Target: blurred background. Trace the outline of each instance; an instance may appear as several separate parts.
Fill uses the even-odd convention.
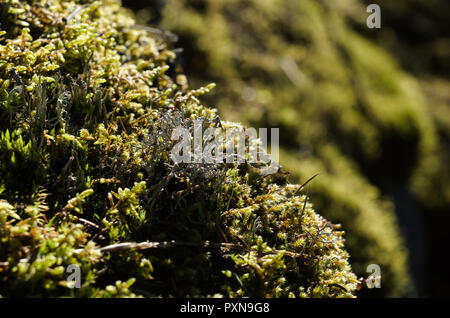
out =
[[[280,127],[280,160],[284,170],[291,171],[289,182],[300,184],[316,173],[321,173],[308,187],[307,191],[317,211],[334,223],[341,223],[346,233],[346,243],[352,266],[358,277],[367,277],[366,267],[370,264],[380,264],[382,272],[382,289],[361,290],[359,296],[380,297],[425,297],[450,296],[450,279],[447,273],[449,255],[450,195],[450,5],[449,0],[399,0],[393,1],[316,0],[123,0],[123,4],[138,15],[138,24],[154,26],[172,32],[178,36],[172,48],[181,48],[177,63],[178,71],[185,71],[191,87],[195,88],[213,82],[217,83],[216,90],[203,99],[205,104],[219,109],[222,119],[241,122],[252,127]],[[381,9],[381,29],[369,29],[366,24],[367,4],[377,3]]]

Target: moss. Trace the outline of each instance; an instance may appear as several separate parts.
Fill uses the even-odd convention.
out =
[[[380,47],[370,42],[353,30],[352,24],[365,23],[365,7],[355,1],[287,1],[281,0],[217,1],[169,0],[162,13],[162,25],[180,36],[180,42],[185,48],[184,58],[189,79],[199,86],[206,80],[217,81],[219,89],[207,98],[230,120],[240,120],[253,126],[266,127],[279,127],[283,152],[280,163],[292,172],[290,179],[300,183],[319,171],[322,175],[311,183],[311,196],[324,215],[335,222],[346,225],[352,265],[358,276],[366,276],[366,266],[371,263],[382,264],[382,272],[386,274],[380,295],[390,296],[407,295],[411,290],[405,244],[401,236],[393,205],[375,186],[397,184],[415,189],[417,194],[426,188],[425,171],[438,166],[428,158],[436,149],[436,134],[431,115],[425,107],[424,96],[415,80],[400,70],[395,60]],[[402,156],[391,156],[397,150]]]
[[[289,184],[283,179],[260,175],[246,164],[193,165],[172,163],[169,154],[174,142],[169,138],[173,128],[199,117],[212,125],[218,110],[203,105],[198,99],[213,87],[189,90],[185,78],[174,66],[176,56],[167,37],[163,32],[137,27],[130,13],[121,9],[118,1],[0,1],[2,19],[0,43],[0,295],[8,297],[50,296],[107,297],[166,296],[353,297],[358,283],[348,262],[349,255],[344,248],[343,231],[316,213],[298,185]],[[79,266],[82,275],[81,288],[72,288],[73,282],[67,280],[70,264]]]

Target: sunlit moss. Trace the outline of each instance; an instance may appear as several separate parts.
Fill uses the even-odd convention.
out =
[[[164,296],[353,297],[359,283],[348,262],[349,255],[344,248],[343,231],[316,213],[299,187],[270,176],[263,177],[251,166],[230,164],[204,165],[172,164],[169,154],[174,142],[170,138],[173,128],[197,117],[212,125],[218,110],[203,105],[198,98],[212,89],[214,84],[195,90],[188,90],[185,76],[171,67],[176,57],[164,32],[135,26],[130,14],[120,8],[118,1],[0,1],[2,16],[0,50],[0,264],[1,296],[51,296],[108,297]],[[82,277],[80,288],[73,288],[73,281],[67,281],[69,265],[80,266]]]
[[[328,219],[344,224],[348,232],[348,243],[352,265],[357,275],[365,276],[367,265],[373,263],[382,264],[382,270],[385,274],[382,289],[377,295],[393,296],[404,295],[411,291],[405,243],[401,237],[392,202],[384,198],[374,184],[398,184],[412,190],[424,205],[438,204],[446,206],[445,178],[439,178],[439,171],[445,174],[445,169],[437,158],[438,141],[433,117],[426,105],[425,95],[417,81],[401,70],[397,62],[383,49],[353,30],[355,24],[365,26],[366,8],[358,1],[296,1],[278,0],[258,1],[174,0],[167,2],[162,13],[163,26],[179,35],[180,41],[185,47],[184,59],[189,79],[198,86],[209,80],[217,82],[219,89],[207,98],[230,120],[239,120],[256,127],[280,127],[280,140],[283,150],[280,160],[296,182],[302,182],[317,172],[322,173],[311,185],[310,192],[314,202]],[[437,185],[440,192],[432,194]]]

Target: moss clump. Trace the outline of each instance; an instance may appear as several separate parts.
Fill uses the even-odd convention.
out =
[[[207,79],[219,83],[217,93],[208,99],[230,120],[238,119],[253,126],[268,127],[280,127],[280,140],[285,152],[280,156],[281,164],[291,172],[293,180],[301,182],[318,172],[322,173],[311,186],[311,195],[326,217],[346,225],[352,265],[357,275],[366,276],[367,265],[373,263],[381,264],[383,276],[383,288],[377,291],[379,295],[394,296],[407,294],[410,290],[406,248],[400,234],[392,202],[382,198],[380,191],[373,184],[403,187],[424,175],[421,167],[436,167],[426,158],[434,150],[436,139],[431,118],[424,107],[423,98],[417,83],[401,71],[394,60],[384,51],[354,31],[351,23],[364,23],[367,16],[365,7],[355,1],[320,1],[312,0],[296,1],[278,0],[258,1],[175,0],[168,1],[162,12],[162,25],[180,36],[180,43],[185,49],[186,72],[197,86]],[[403,155],[392,157],[393,150]]]
[[[136,27],[133,18],[121,8],[118,1],[0,1],[1,22],[0,58],[0,296],[81,296],[85,297],[168,296],[353,297],[358,283],[348,263],[349,256],[343,248],[343,232],[314,212],[298,185],[287,184],[284,178],[259,175],[251,166],[227,164],[207,165],[173,164],[168,155],[174,143],[169,137],[174,128],[198,117],[213,125],[217,110],[202,105],[198,98],[212,87],[189,91],[184,77],[172,66],[176,56],[163,32]],[[67,281],[70,264],[81,268],[81,287],[73,289],[73,281]]]

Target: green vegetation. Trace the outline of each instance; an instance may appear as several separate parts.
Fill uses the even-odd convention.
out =
[[[299,185],[288,184],[284,176],[261,176],[246,164],[188,165],[173,165],[168,155],[173,145],[170,135],[174,127],[182,125],[189,129],[189,121],[199,117],[212,124],[217,115],[216,109],[204,106],[198,98],[212,89],[211,85],[195,90],[188,89],[185,76],[174,66],[176,58],[166,34],[157,30],[136,27],[132,15],[120,8],[119,1],[75,1],[14,0],[0,2],[0,293],[4,297],[74,296],[79,297],[187,296],[322,297],[354,297],[358,282],[348,262],[349,256],[344,248],[343,232],[315,212]],[[367,239],[361,241],[359,253],[374,255],[381,249],[384,258],[365,258],[381,264],[392,264],[386,271],[401,290],[405,284],[398,276],[404,265],[404,254],[390,211],[379,208],[378,194],[354,172],[355,178],[347,180],[357,192],[326,208],[343,216],[346,209]],[[209,71],[221,78],[236,78],[236,69],[227,63],[214,64],[214,54],[231,54],[225,34],[220,29],[194,35],[204,46],[223,35],[223,51],[208,51],[211,56]],[[341,158],[331,143],[318,139],[312,116],[296,134],[311,136],[309,140],[329,157]],[[255,56],[242,52],[252,72],[267,71],[258,64],[276,68],[271,57]],[[262,110],[260,105],[272,105],[274,96],[262,86],[256,87],[259,103],[247,101],[239,106]],[[74,281],[68,281],[68,267],[73,264],[81,268],[81,288],[72,288]],[[371,127],[357,136],[372,144],[366,155],[372,155],[377,140]],[[285,108],[272,118],[286,129],[292,128]],[[331,114],[338,114],[343,110],[333,110],[333,104],[345,105],[335,89],[334,102],[324,107]],[[335,169],[355,169],[344,160],[329,158]],[[399,130],[404,128],[394,113],[386,125]],[[359,130],[342,122],[342,138]],[[235,101],[236,95],[225,80],[220,92],[228,91],[230,100]],[[324,195],[340,198],[345,195],[328,187]],[[378,218],[357,217],[361,213],[378,213]],[[287,89],[282,79],[271,91]],[[405,106],[404,111],[414,118],[418,114]],[[386,228],[378,235],[376,226],[380,223]],[[287,93],[280,104],[295,96]],[[345,82],[345,70],[336,70]],[[366,196],[375,197],[368,203],[362,199]],[[187,21],[193,31],[198,24]],[[236,88],[245,81],[237,77]],[[353,116],[351,102],[347,111]],[[309,111],[313,116],[316,109],[311,106]],[[352,238],[353,251],[358,243]],[[351,92],[342,95],[351,99]],[[244,36],[240,41],[252,41]],[[224,126],[237,124],[223,122]]]
[[[179,36],[185,70],[194,87],[213,80],[219,87],[204,100],[220,109],[225,119],[239,121],[255,127],[280,127],[280,136],[283,150],[280,156],[282,167],[291,172],[290,181],[302,182],[318,171],[322,174],[311,183],[309,191],[315,207],[328,219],[343,224],[347,231],[347,246],[351,256],[352,267],[358,276],[364,276],[367,265],[374,262],[381,265],[383,276],[383,288],[368,294],[390,296],[413,295],[408,267],[413,267],[417,280],[424,280],[425,295],[448,294],[448,280],[444,284],[440,272],[445,271],[446,226],[450,220],[448,212],[450,204],[450,104],[448,15],[449,5],[445,0],[420,0],[376,1],[382,9],[382,29],[370,30],[366,27],[366,5],[374,1],[338,0],[304,0],[300,1],[280,0],[169,0],[150,8],[151,15],[138,15],[144,18],[151,18]],[[413,255],[409,266],[403,235],[407,237]],[[421,265],[425,252],[427,256],[426,264]],[[401,218],[402,234],[396,214]],[[420,227],[429,232],[422,235]]]
[[[448,295],[450,284],[450,279],[443,279],[441,273],[446,270],[446,254],[441,252],[447,249],[446,242],[448,237],[446,227],[450,220],[450,96],[450,30],[448,26],[448,15],[450,8],[450,2],[443,0],[428,1],[424,0],[400,0],[395,2],[382,0],[380,4],[383,9],[383,20],[384,27],[378,32],[365,32],[372,40],[385,48],[395,56],[399,64],[416,78],[425,96],[426,109],[432,117],[437,141],[434,151],[426,153],[419,172],[413,180],[403,180],[414,192],[420,213],[420,222],[424,228],[426,236],[418,239],[425,243],[426,259],[423,270],[418,275],[423,281],[423,287],[422,294],[428,296],[439,296]],[[415,227],[411,227],[411,236],[416,236],[418,231]],[[411,258],[412,260],[423,258],[420,254]]]
[[[207,100],[218,107],[227,119],[240,121],[255,127],[280,127],[280,141],[283,147],[280,159],[285,169],[291,172],[291,181],[301,182],[317,172],[322,174],[311,183],[310,190],[312,201],[326,217],[345,226],[352,267],[358,276],[366,276],[366,265],[373,263],[381,265],[383,276],[383,288],[376,292],[380,295],[391,296],[408,295],[411,291],[406,248],[400,233],[392,202],[383,196],[375,185],[387,184],[393,187],[406,183],[427,201],[442,195],[442,191],[430,194],[435,189],[446,189],[444,185],[438,188],[434,187],[426,176],[433,170],[437,173],[440,166],[434,155],[437,145],[437,138],[432,117],[425,105],[424,96],[417,82],[401,70],[394,59],[381,48],[356,32],[352,25],[365,23],[365,6],[355,1],[340,1],[236,0],[216,1],[175,0],[167,2],[162,11],[162,25],[179,36],[188,75],[195,85],[201,85],[205,81],[215,81],[219,87]]]

